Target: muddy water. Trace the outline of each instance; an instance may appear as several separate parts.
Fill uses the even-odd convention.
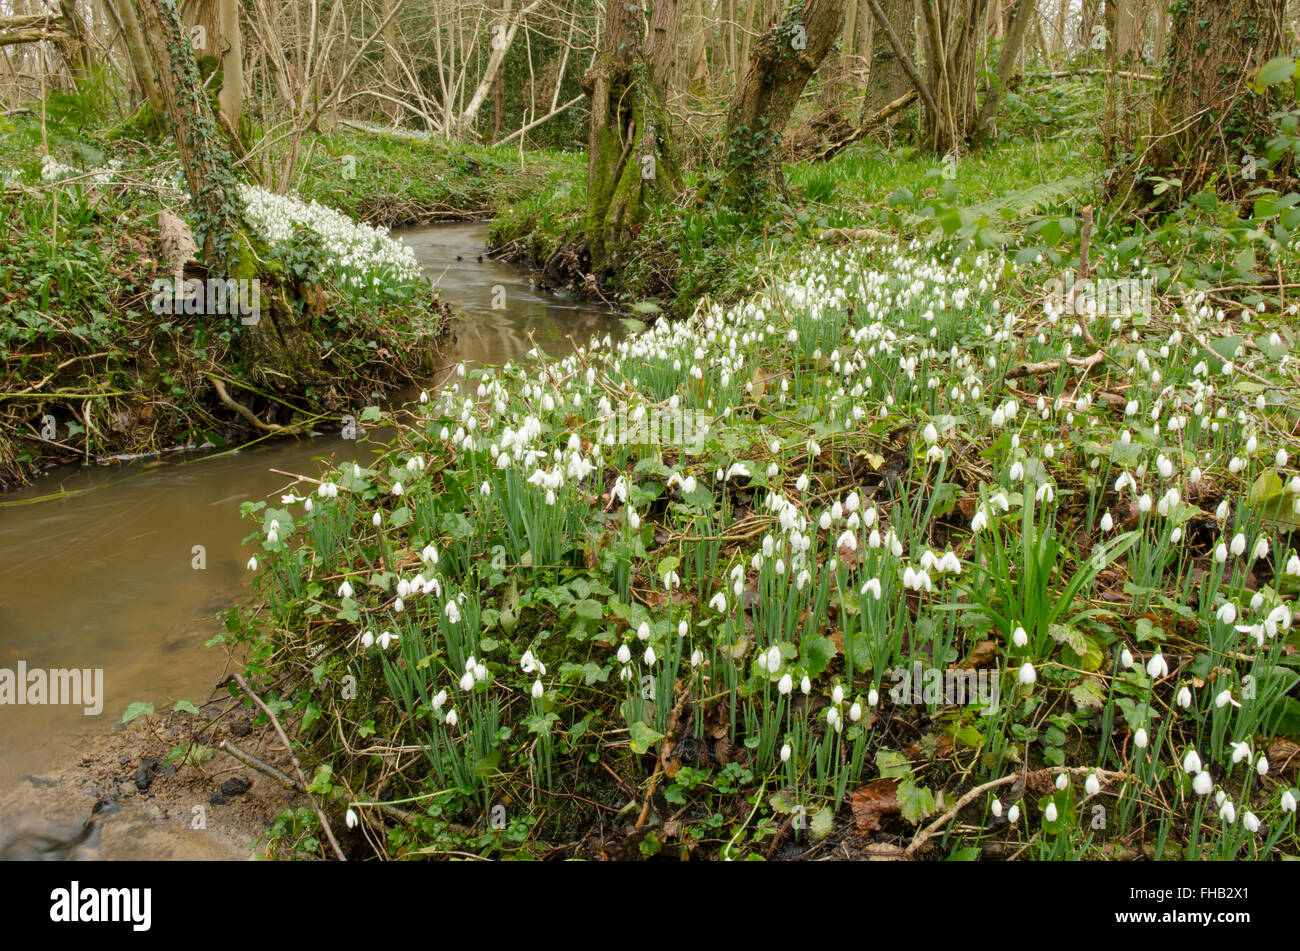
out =
[[[0,851],[15,833],[36,831],[63,836],[77,830],[90,811],[90,797],[52,778],[73,773],[80,757],[117,724],[131,701],[150,701],[160,712],[182,697],[202,704],[225,674],[224,653],[203,644],[222,630],[217,613],[252,594],[244,564],[251,552],[240,545],[249,528],[238,515],[241,502],[276,498],[291,479],[272,471],[314,473],[322,460],[342,461],[365,457],[381,447],[331,435],[278,443],[221,455],[174,455],[122,465],[60,470],[27,489],[0,497],[0,669],[89,668],[103,670],[102,713],[86,716],[81,706],[0,706]],[[496,363],[519,359],[535,346],[559,356],[597,336],[619,335],[619,321],[601,309],[532,288],[527,271],[483,257],[487,223],[430,226],[402,233],[445,296],[467,312],[443,361],[445,369],[460,361]],[[192,831],[179,819],[159,823],[106,815],[95,835],[72,854],[77,858],[226,858],[205,834]]]

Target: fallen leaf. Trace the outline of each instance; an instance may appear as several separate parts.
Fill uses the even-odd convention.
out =
[[[902,810],[897,797],[898,780],[882,779],[864,785],[854,792],[851,799],[851,807],[857,829],[864,832],[880,831],[882,817],[898,813]]]

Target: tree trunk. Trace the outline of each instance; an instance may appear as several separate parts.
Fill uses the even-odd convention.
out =
[[[203,90],[189,36],[173,0],[139,0],[137,12],[159,81],[158,86],[164,105],[165,118],[173,130],[180,159],[194,206],[196,219],[195,238],[202,249],[203,259],[213,277],[233,277],[242,259],[240,234],[243,212],[232,169],[234,165],[223,136],[219,134]]]
[[[238,0],[220,0],[220,35],[222,55],[222,83],[218,98],[220,113],[229,133],[238,138],[242,115],[243,93],[243,53],[240,22],[240,5]]]
[[[804,0],[785,17],[776,21],[753,45],[750,64],[730,103],[727,127],[727,148],[724,164],[723,201],[743,211],[760,209],[780,180],[779,150],[782,136],[802,92],[839,34],[847,0]]]
[[[1012,14],[1001,53],[977,120],[975,132],[977,137],[983,134],[996,113],[999,103],[1018,57],[1029,21],[1037,18],[1037,0],[1020,0]]]
[[[1268,96],[1254,94],[1248,86],[1249,73],[1281,52],[1286,0],[1183,0],[1174,10],[1160,88],[1157,94],[1151,137],[1146,144],[1151,174],[1182,179],[1182,194],[1192,194],[1227,167],[1238,169],[1244,153],[1259,155],[1260,143],[1273,132]],[[1238,175],[1218,179],[1231,189]]]
[[[672,150],[664,96],[676,59],[682,0],[655,0],[646,36],[644,11],[635,3],[608,2],[601,48],[582,84],[590,99],[588,195],[584,234],[593,274],[603,280],[619,271],[627,244],[646,217],[645,199],[655,186],[671,198],[681,184]]]
[[[976,75],[978,44],[988,0],[927,0],[922,4],[927,39],[926,81],[935,104],[926,103],[924,127],[925,137],[934,151],[941,154],[959,154],[975,128],[977,120]]]
[[[878,26],[873,30],[872,49],[864,114],[874,113],[887,104],[896,100],[910,89],[912,85],[903,64],[883,29]],[[914,4],[913,0],[881,0],[881,7],[897,36],[906,44],[912,33]]]
[[[125,44],[132,74],[135,78],[143,98],[153,115],[154,121],[161,121],[165,107],[154,79],[154,71],[141,26],[136,14],[133,0],[118,0],[110,8],[121,22]]]

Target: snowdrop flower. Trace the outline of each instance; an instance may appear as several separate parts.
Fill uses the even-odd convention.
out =
[[[1044,814],[1047,822],[1056,822],[1058,815],[1058,811],[1054,801],[1048,803]]]
[[[995,818],[1000,818],[1003,813],[1003,806],[1000,800],[996,798],[994,798],[991,804],[991,812]]]
[[[445,613],[449,622],[453,625],[459,623],[461,616],[459,609],[455,600],[449,600],[446,605]]]
[[[258,568],[258,561],[255,555],[249,558],[246,564],[247,570],[256,572]]]
[[[375,638],[372,631],[367,630],[362,635],[360,641],[363,648],[368,649],[374,644]]]
[[[393,496],[402,496],[404,492],[401,482],[400,481],[394,483],[390,491]]]
[[[789,695],[793,689],[793,681],[791,676],[788,672],[782,675],[778,684],[778,690],[781,695]]]
[[[372,524],[377,528],[382,525],[382,516],[380,512],[376,511],[372,517]]]
[[[1201,797],[1207,795],[1212,791],[1213,785],[1213,780],[1210,774],[1206,771],[1200,771],[1193,779],[1192,787],[1194,792]]]
[[[1283,811],[1286,812],[1296,813],[1297,809],[1297,798],[1295,794],[1292,790],[1288,789],[1282,793],[1280,804]]]
[[[534,682],[531,688],[531,695],[534,699],[541,700],[544,694],[544,686],[540,678],[537,678]]]
[[[931,422],[926,425],[923,431],[923,438],[927,443],[932,445],[938,442],[938,433],[933,423]]]
[[[792,755],[792,750],[791,746],[788,742],[783,744],[780,753],[780,758],[783,763],[788,762]]]
[[[1157,651],[1149,660],[1146,666],[1147,674],[1154,679],[1160,679],[1168,676],[1168,666],[1161,653]]]
[[[630,662],[631,656],[630,650],[627,644],[621,644],[616,655],[620,664],[626,664]]]
[[[390,645],[399,639],[399,635],[393,633],[389,631],[383,631],[376,640],[381,650],[387,650]]]
[[[1260,777],[1267,775],[1269,768],[1269,764],[1267,759],[1262,753],[1257,760],[1255,766],[1256,772]]]
[[[449,727],[453,727],[457,725],[459,717],[455,707],[446,714],[446,722]]]
[[[642,641],[646,641],[649,639],[651,632],[648,622],[643,621],[638,627],[636,634],[637,638]]]
[[[445,689],[441,689],[432,699],[432,705],[435,710],[440,709],[444,706],[448,697],[447,691]]]
[[[720,613],[725,613],[727,605],[725,595],[722,591],[718,591],[709,602],[709,606]]]
[[[1140,727],[1134,735],[1134,743],[1137,748],[1144,749],[1147,747],[1149,740],[1147,732],[1144,727]]]
[[[1018,625],[1014,630],[1012,636],[1012,642],[1016,647],[1021,648],[1026,646],[1028,639],[1026,631],[1023,627]]]
[[[1257,541],[1252,551],[1251,558],[1252,561],[1258,560],[1267,557],[1270,547],[1267,538],[1260,537]]]
[[[979,533],[988,525],[988,517],[983,508],[979,508],[976,512],[971,521],[971,531],[974,535]]]
[[[832,691],[832,702],[837,705],[841,704],[844,699],[844,692],[842,686],[836,683]]]
[[[1202,762],[1199,756],[1194,749],[1189,748],[1182,762],[1182,769],[1189,775],[1193,775],[1201,772],[1203,768]]]
[[[1229,626],[1234,625],[1237,617],[1237,611],[1235,605],[1230,601],[1223,604],[1216,613],[1216,618],[1222,623]]]
[[[359,821],[357,814],[352,808],[347,808],[345,820],[347,828],[351,829],[356,827]]]
[[[1233,751],[1232,756],[1232,764],[1235,765],[1249,758],[1251,754],[1250,744],[1246,742],[1230,742]]]
[[[1126,646],[1121,652],[1120,659],[1121,667],[1126,670],[1132,667],[1134,663],[1134,658],[1129,649]]]
[[[1065,773],[1058,773],[1055,783],[1057,789],[1062,791],[1068,786],[1068,780]]]
[[[1216,696],[1214,701],[1216,708],[1222,708],[1230,703],[1234,706],[1239,708],[1241,705],[1232,695],[1230,689],[1225,689]]]
[[[1037,673],[1033,664],[1029,662],[1025,662],[1019,670],[1018,677],[1018,682],[1023,685],[1033,685],[1037,680]]]
[[[1103,532],[1110,532],[1113,527],[1113,520],[1110,512],[1105,512],[1100,521],[1100,527]]]
[[[801,692],[805,695],[809,695],[811,690],[811,682],[809,677],[805,675],[801,680],[800,686]]]
[[[1242,817],[1242,824],[1247,830],[1253,834],[1258,832],[1261,824],[1257,816],[1250,811],[1246,811]]]
[[[1244,553],[1246,546],[1246,540],[1244,534],[1238,532],[1233,538],[1230,545],[1230,550],[1233,555],[1239,557]]]
[[[1100,784],[1095,772],[1090,772],[1087,777],[1085,784],[1085,791],[1088,796],[1095,796],[1099,794],[1100,790]]]
[[[461,677],[459,681],[460,690],[469,691],[473,689],[476,681],[472,670],[467,670]]]
[[[1015,825],[1018,821],[1020,814],[1020,807],[1018,803],[1012,805],[1007,812],[1007,821],[1009,825]]]
[[[1181,687],[1176,696],[1176,704],[1186,710],[1192,706],[1193,698],[1190,689],[1185,685]]]

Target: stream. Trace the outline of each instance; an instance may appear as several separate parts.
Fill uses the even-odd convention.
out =
[[[329,435],[263,444],[239,452],[170,454],[117,465],[60,468],[0,502],[21,502],[64,491],[63,497],[0,507],[0,669],[102,668],[102,712],[87,716],[80,706],[0,705],[0,856],[19,833],[71,834],[81,827],[94,799],[62,780],[113,729],[132,701],[151,701],[160,714],[181,698],[202,705],[227,674],[224,650],[203,645],[223,628],[217,614],[254,593],[245,566],[250,551],[240,544],[251,528],[240,516],[241,502],[276,498],[291,480],[270,470],[313,473],[321,460],[346,461],[376,452],[379,446]],[[560,356],[598,336],[621,336],[621,323],[605,309],[533,288],[528,270],[486,257],[487,222],[430,225],[394,233],[412,246],[443,297],[459,306],[468,318],[453,327],[458,339],[444,352],[436,381],[458,362],[494,364],[520,360],[534,346]],[[92,837],[72,853],[72,858],[245,858],[177,817],[165,820],[134,810],[105,813]]]

